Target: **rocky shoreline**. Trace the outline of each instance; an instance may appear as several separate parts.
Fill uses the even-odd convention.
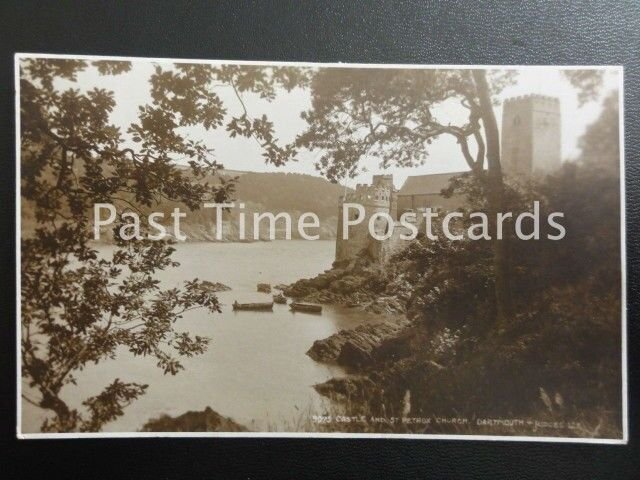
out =
[[[373,363],[385,346],[400,336],[402,331],[411,325],[406,316],[406,305],[410,291],[401,281],[389,282],[382,291],[371,284],[381,278],[384,272],[380,266],[361,258],[344,265],[338,265],[310,279],[302,279],[288,286],[282,286],[283,294],[299,301],[338,305],[356,309],[376,315],[374,323],[367,323],[352,329],[345,329],[327,338],[315,341],[311,348],[307,351],[307,355],[318,362],[334,363],[347,368],[356,369]]]
[[[414,370],[416,361],[412,356],[415,350],[416,326],[407,316],[407,307],[412,289],[398,272],[389,272],[365,259],[359,259],[344,265],[337,265],[313,278],[299,280],[290,285],[258,285],[263,289],[268,286],[297,301],[337,305],[371,313],[371,320],[351,329],[344,329],[326,338],[317,340],[311,345],[306,354],[315,361],[344,367],[347,374],[313,386],[319,394],[338,404],[343,404],[355,401],[381,414],[388,403],[387,393],[389,381]],[[175,417],[165,415],[148,421],[141,429],[147,432],[182,432],[192,431],[215,432],[229,432],[248,431],[245,427],[207,407],[204,411],[190,411]],[[201,288],[213,292],[225,291],[230,289],[224,284],[204,281]],[[397,396],[404,393],[399,386]]]
[[[389,401],[385,389],[391,384],[396,385],[396,379],[411,373],[417,367],[414,355],[417,343],[424,340],[421,330],[408,318],[407,308],[413,290],[401,272],[391,271],[364,258],[359,258],[346,264],[337,265],[312,279],[302,279],[283,288],[284,294],[299,301],[338,305],[356,309],[373,314],[371,322],[362,324],[355,328],[342,330],[324,339],[316,340],[306,353],[313,360],[324,363],[339,365],[347,371],[347,375],[333,378],[314,387],[319,394],[339,403],[358,402],[376,410]],[[404,395],[400,381],[395,397]]]
[[[357,259],[346,265],[338,266],[326,271],[311,279],[302,279],[288,286],[284,286],[283,292],[286,296],[294,298],[299,301],[340,305],[376,314],[406,314],[406,303],[410,295],[411,289],[410,285],[399,276],[378,292],[373,283],[385,274],[380,266],[372,264],[364,259]]]

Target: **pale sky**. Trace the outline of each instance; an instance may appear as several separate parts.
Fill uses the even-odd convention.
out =
[[[578,153],[577,142],[587,126],[597,118],[601,109],[600,101],[591,102],[579,108],[574,88],[561,75],[558,68],[536,67],[519,70],[515,85],[507,88],[500,94],[501,99],[532,93],[554,96],[560,98],[562,123],[562,159],[569,160],[576,157]],[[73,87],[83,90],[97,87],[111,90],[115,93],[116,107],[110,119],[125,133],[129,125],[137,119],[138,106],[150,102],[148,78],[153,72],[155,64],[143,59],[137,59],[130,72],[115,76],[100,76],[93,67],[78,75],[78,82]],[[303,173],[318,175],[313,164],[319,153],[302,151],[298,156],[299,161],[279,168],[265,164],[258,146],[253,139],[240,138],[230,139],[224,128],[208,132],[200,127],[187,127],[180,132],[196,139],[200,139],[215,150],[216,159],[229,169],[255,171],[277,171]],[[265,113],[273,123],[278,138],[284,143],[291,142],[307,125],[300,117],[301,112],[310,108],[310,91],[297,89],[290,93],[282,92],[270,103],[248,93],[243,99],[252,117],[258,117]],[[467,170],[466,164],[455,141],[451,136],[444,135],[429,146],[430,158],[424,166],[410,168],[389,168],[383,173],[393,173],[396,187],[400,187],[408,175],[449,172]],[[230,87],[220,87],[217,91],[229,113],[233,115],[241,115],[241,107]],[[370,183],[372,174],[381,173],[376,160],[372,159],[365,164],[368,171],[353,179],[347,180],[347,185],[353,187],[357,183]],[[618,70],[607,70],[603,95],[618,87]],[[434,111],[437,117],[455,118],[461,107],[444,105]],[[63,88],[71,86],[70,82],[59,80],[56,85]],[[501,122],[502,107],[495,109],[499,126]]]

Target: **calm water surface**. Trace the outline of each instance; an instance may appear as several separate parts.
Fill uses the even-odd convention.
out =
[[[309,408],[321,408],[323,400],[311,386],[342,373],[341,369],[316,363],[304,354],[315,340],[327,337],[341,329],[355,327],[367,318],[366,314],[343,308],[326,306],[321,316],[290,312],[286,305],[274,305],[274,312],[232,312],[232,301],[268,301],[272,296],[256,292],[256,283],[264,282],[276,285],[314,276],[330,267],[334,257],[335,245],[334,241],[275,241],[251,243],[195,243],[178,245],[174,257],[181,263],[180,267],[158,274],[165,288],[177,286],[193,278],[221,282],[231,287],[231,291],[218,293],[223,306],[221,314],[211,314],[201,310],[190,312],[176,324],[177,329],[210,337],[212,341],[206,353],[197,357],[182,359],[185,369],[174,376],[164,375],[151,358],[134,357],[126,351],[120,352],[117,358],[90,367],[77,375],[79,385],[66,387],[64,398],[72,405],[79,407],[80,401],[98,393],[116,377],[124,381],[150,384],[147,393],[125,409],[125,415],[105,426],[104,431],[138,431],[147,420],[165,413],[176,416],[188,410],[202,410],[207,406],[255,430],[291,430]],[[23,402],[23,431],[37,431],[44,416],[41,411]],[[111,247],[99,247],[103,254],[108,255]]]

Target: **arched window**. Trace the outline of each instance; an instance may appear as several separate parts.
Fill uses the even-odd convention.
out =
[[[517,116],[513,119],[513,125],[515,126],[519,126],[521,122],[520,118],[521,117]]]

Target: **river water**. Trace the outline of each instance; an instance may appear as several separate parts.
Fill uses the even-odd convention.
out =
[[[208,406],[224,416],[228,416],[252,430],[263,431],[293,431],[309,410],[317,411],[322,408],[323,400],[311,386],[343,373],[340,368],[317,363],[304,354],[315,340],[327,337],[341,329],[354,327],[366,320],[368,314],[340,307],[325,306],[322,316],[290,312],[288,306],[275,304],[273,312],[232,312],[232,302],[268,301],[272,296],[255,292],[257,283],[291,283],[299,279],[312,277],[331,267],[336,247],[334,241],[291,241],[247,243],[190,243],[178,245],[174,257],[181,266],[158,274],[164,288],[178,287],[186,280],[197,278],[226,284],[233,290],[217,294],[223,305],[221,314],[212,314],[200,309],[190,312],[176,324],[176,329],[212,338],[208,350],[202,355],[181,360],[186,369],[174,376],[164,375],[152,358],[134,357],[125,350],[118,352],[117,358],[89,367],[76,375],[78,385],[66,387],[62,397],[72,405],[79,407],[82,400],[97,394],[114,379],[149,384],[148,392],[125,409],[125,414],[104,427],[104,431],[127,432],[139,430],[146,421],[162,414],[179,415],[189,410],[202,410]],[[45,413],[23,401],[23,432],[38,432]],[[108,255],[112,247],[100,247],[101,253]]]

